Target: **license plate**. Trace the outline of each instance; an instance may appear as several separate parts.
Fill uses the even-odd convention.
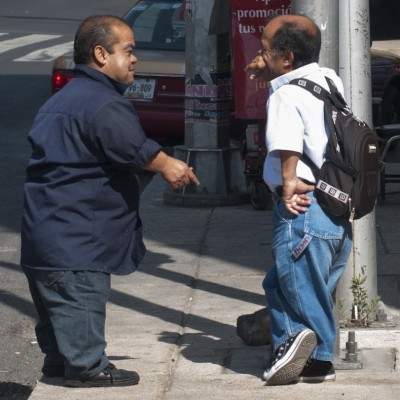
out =
[[[153,99],[154,95],[156,79],[136,79],[132,85],[128,87],[123,96],[128,99],[144,99],[149,100]]]

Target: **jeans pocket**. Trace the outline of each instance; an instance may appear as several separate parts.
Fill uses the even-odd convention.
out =
[[[292,219],[296,217],[296,216],[288,211],[285,206],[283,201],[279,198],[275,205],[275,210],[274,217],[278,219],[279,220],[287,222],[292,220]]]
[[[314,197],[312,197],[312,203],[307,210],[304,216],[304,233],[323,239],[341,239],[345,233],[349,225],[349,221],[337,217],[333,217],[325,213],[319,205]]]
[[[64,279],[65,275],[65,271],[60,271],[48,272],[42,271],[45,272],[45,279],[43,279],[44,283],[49,286],[52,286],[58,283]]]

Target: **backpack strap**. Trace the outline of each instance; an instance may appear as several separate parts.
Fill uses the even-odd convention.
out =
[[[289,84],[295,85],[300,87],[306,90],[319,99],[324,102],[325,120],[328,123],[331,134],[335,131],[334,125],[332,119],[328,117],[326,107],[328,103],[327,99],[330,94],[330,92],[325,89],[314,82],[303,78],[298,79],[290,80]],[[314,176],[317,180],[320,169],[316,165],[306,153],[303,153],[300,158],[301,162],[302,161],[311,169]],[[336,135],[334,135],[336,140],[336,146],[337,142]],[[327,148],[329,144],[329,140],[327,146]]]
[[[329,89],[329,91],[312,81],[303,78],[291,80],[289,83],[301,87],[305,89],[311,93],[316,97],[325,103],[328,97],[333,105],[339,109],[348,109],[350,114],[351,112],[346,103],[342,95],[338,90],[336,86],[333,81],[329,78],[325,76]]]
[[[322,101],[325,102],[326,97],[331,94],[330,93],[330,92],[321,86],[312,81],[302,78],[298,79],[290,80],[289,84],[291,84],[304,88]]]
[[[301,87],[309,92],[319,99],[324,102],[324,109],[325,121],[328,125],[330,134],[326,149],[326,158],[331,160],[333,162],[341,169],[351,175],[355,174],[354,173],[353,169],[344,163],[338,155],[338,152],[340,155],[340,146],[338,142],[335,125],[332,116],[332,107],[333,105],[338,109],[350,114],[352,114],[343,97],[331,79],[325,77],[329,87],[330,92],[316,83],[312,81],[302,78],[293,80],[288,83]],[[320,170],[310,158],[307,154],[303,153],[300,159],[311,169],[315,178],[317,179],[319,171]]]

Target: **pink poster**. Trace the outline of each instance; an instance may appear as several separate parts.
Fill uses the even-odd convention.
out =
[[[231,0],[232,24],[233,75],[236,118],[241,119],[265,119],[265,105],[268,94],[266,83],[258,80],[250,81],[249,74],[244,71],[245,66],[254,58],[257,52],[261,47],[261,35],[264,27],[269,20],[274,17],[280,15],[290,14],[291,8],[291,0]]]

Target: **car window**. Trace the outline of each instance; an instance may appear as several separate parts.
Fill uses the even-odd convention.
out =
[[[172,2],[144,0],[140,2],[129,11],[123,18],[132,28],[134,32],[136,45],[136,49],[161,50],[185,51],[185,23],[181,12],[182,2]]]

